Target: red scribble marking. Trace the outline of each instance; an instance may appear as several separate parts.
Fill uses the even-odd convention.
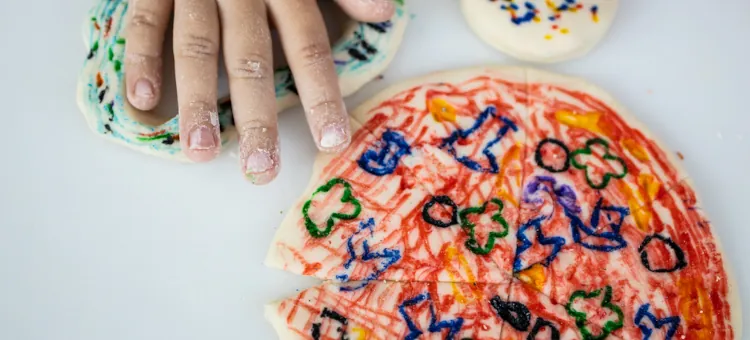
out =
[[[164,134],[165,132],[166,134],[166,130],[160,130],[155,132],[149,133],[140,133],[139,136],[146,137],[152,137]]]
[[[314,273],[322,268],[322,264],[318,262],[317,262],[310,264],[306,264],[303,273],[303,275],[312,276]]]
[[[110,32],[113,20],[111,16],[110,18],[108,18],[105,24],[104,36],[105,38],[108,37]]]

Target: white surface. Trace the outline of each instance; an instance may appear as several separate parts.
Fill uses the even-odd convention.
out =
[[[300,110],[287,111],[280,116],[283,169],[278,179],[268,187],[254,187],[244,181],[235,160],[228,154],[207,165],[185,165],[142,155],[92,135],[75,105],[75,79],[85,56],[80,30],[92,1],[37,1],[35,11],[21,0],[5,0],[0,3],[1,62],[0,87],[4,116],[0,145],[4,146],[0,182],[0,339],[77,339],[275,339],[272,329],[263,319],[263,304],[311,285],[315,281],[262,267],[263,256],[284,211],[303,189],[310,175],[314,146]],[[721,7],[706,7],[701,0],[680,1],[624,0],[610,34],[590,55],[580,60],[542,68],[584,77],[608,90],[669,146],[685,155],[684,165],[693,179],[735,271],[745,308],[750,300],[750,268],[741,259],[750,235],[746,225],[748,181],[745,174],[750,166],[750,115],[747,108],[750,87],[749,2],[744,0],[721,0]],[[384,79],[372,84],[346,102],[356,105],[389,83],[437,70],[491,63],[518,64],[476,39],[465,23],[455,0],[411,0],[415,17],[407,30],[405,44]]]

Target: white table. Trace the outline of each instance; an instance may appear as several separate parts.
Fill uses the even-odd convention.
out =
[[[300,109],[284,112],[280,117],[284,167],[278,179],[267,187],[254,187],[244,182],[235,159],[229,153],[209,164],[191,166],[159,160],[102,140],[89,131],[75,103],[75,82],[85,54],[80,31],[92,1],[35,1],[33,11],[28,2],[5,0],[0,5],[2,127],[0,184],[0,339],[113,340],[124,339],[272,339],[276,336],[263,318],[263,304],[314,284],[313,280],[265,268],[262,264],[269,242],[285,211],[307,183],[315,149]],[[673,150],[680,151],[734,269],[746,309],[750,298],[743,288],[750,288],[750,268],[741,261],[750,233],[747,223],[750,157],[750,52],[750,1],[738,0],[705,1],[625,0],[608,38],[585,59],[543,68],[586,77],[611,92]],[[412,11],[416,16],[407,31],[405,43],[384,79],[373,83],[347,101],[351,108],[390,83],[436,70],[490,63],[520,64],[485,46],[471,33],[460,14],[456,0],[412,0]]]

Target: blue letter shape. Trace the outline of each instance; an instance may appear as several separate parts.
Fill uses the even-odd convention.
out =
[[[592,211],[590,221],[590,226],[586,226],[584,222],[577,215],[565,208],[565,215],[571,219],[572,236],[575,242],[580,244],[584,247],[588,249],[606,252],[610,252],[624,248],[628,245],[620,233],[620,229],[625,217],[629,215],[629,209],[625,207],[607,206],[602,206],[602,199],[600,198]],[[610,224],[612,231],[598,231],[596,230],[599,225],[600,215],[602,211],[607,212],[613,212],[618,214],[618,218]],[[581,239],[580,230],[589,236],[607,240],[614,244],[599,245],[585,242]]]
[[[414,340],[420,337],[424,333],[413,321],[406,311],[406,307],[409,307],[417,305],[425,301],[429,301],[430,319],[430,323],[427,330],[431,333],[440,333],[444,329],[448,329],[449,331],[445,339],[448,340],[453,340],[456,335],[462,327],[463,321],[461,317],[451,320],[436,321],[437,319],[432,301],[429,293],[425,292],[403,302],[399,307],[399,311],[406,323],[410,333],[406,335],[405,340]]]
[[[649,340],[654,330],[642,322],[644,318],[649,319],[656,329],[659,329],[666,325],[669,325],[666,335],[665,340],[671,340],[674,336],[679,326],[680,318],[676,316],[672,316],[660,319],[659,320],[656,316],[649,312],[650,304],[647,303],[641,306],[635,315],[634,322],[641,330],[643,335],[643,340]]]
[[[456,160],[472,170],[477,171],[493,173],[499,173],[499,168],[497,158],[490,150],[495,144],[499,143],[506,133],[510,130],[517,132],[518,128],[512,121],[505,117],[498,117],[495,106],[489,106],[482,112],[472,126],[468,130],[459,129],[443,140],[439,148],[445,148]],[[488,161],[488,167],[483,167],[480,163],[465,156],[458,156],[456,151],[455,144],[462,140],[469,138],[475,132],[486,122],[490,122],[495,118],[500,119],[504,124],[498,131],[495,138],[489,141],[482,150]]]
[[[341,286],[340,291],[353,291],[364,287],[373,280],[377,279],[380,275],[394,264],[402,258],[399,250],[386,248],[379,252],[371,251],[367,240],[363,240],[361,254],[358,255],[354,247],[354,237],[366,229],[369,229],[371,238],[373,235],[374,219],[369,217],[368,221],[360,222],[359,230],[349,237],[347,241],[347,248],[349,257],[343,266],[345,270],[349,269],[354,261],[359,260],[365,262],[381,259],[379,266],[375,265],[376,269],[366,277],[362,279],[360,284],[353,286]],[[348,281],[349,277],[347,273],[336,275],[336,278],[342,281]]]
[[[542,263],[544,266],[548,266],[556,257],[565,243],[565,239],[559,236],[545,237],[541,229],[541,224],[545,217],[537,217],[523,224],[519,229],[516,234],[519,244],[517,247],[514,262],[514,272],[519,272],[530,267],[530,265],[525,267],[522,265],[521,256],[525,251],[531,248],[532,242],[526,237],[525,232],[528,229],[533,227],[536,232],[536,241],[543,245],[550,245],[553,247],[551,253],[546,257]]]
[[[392,174],[395,170],[401,157],[411,153],[410,147],[401,134],[389,130],[384,132],[378,144],[382,147],[379,151],[368,149],[363,153],[358,161],[358,165],[364,170],[371,174],[378,176],[382,176]]]

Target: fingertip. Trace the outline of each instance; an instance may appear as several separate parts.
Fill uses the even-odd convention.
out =
[[[129,83],[127,93],[130,104],[138,110],[147,111],[154,109],[158,104],[158,88],[154,83],[154,82],[145,77],[140,77]]]
[[[319,135],[320,135],[318,142],[318,147],[321,151],[329,153],[337,153],[347,148],[351,141],[351,134],[348,127],[348,124],[335,123],[322,128]]]
[[[344,11],[354,19],[359,21],[370,22],[382,22],[388,20],[394,15],[396,6],[395,5],[394,0],[337,0]]]
[[[278,134],[278,130],[273,122],[258,122],[254,121],[241,124],[240,133],[240,155],[241,168],[246,179],[256,185],[262,185],[270,183],[278,175],[280,168],[280,152]]]
[[[308,120],[319,151],[330,153],[336,153],[345,149],[351,141],[351,133],[350,129],[349,118],[345,104],[342,99],[337,101],[327,101],[314,106],[307,111]]]
[[[213,160],[220,152],[221,146],[219,133],[216,128],[205,126],[195,126],[185,134],[181,134],[188,138],[181,138],[181,142],[185,155],[191,160],[195,162],[207,162]]]
[[[244,173],[245,178],[251,183],[255,185],[264,185],[273,181],[278,175],[280,168],[280,164],[277,160],[275,161],[267,155],[252,154],[249,158],[245,160]]]

